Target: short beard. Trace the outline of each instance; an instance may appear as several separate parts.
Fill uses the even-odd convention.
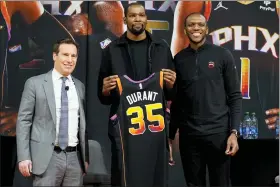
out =
[[[145,30],[145,29],[143,26],[140,30],[136,30],[132,27],[133,28],[128,28],[128,29],[133,35],[138,36],[144,32]]]

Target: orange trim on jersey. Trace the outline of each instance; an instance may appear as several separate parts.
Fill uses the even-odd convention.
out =
[[[212,2],[210,1],[205,1],[205,8],[204,15],[207,21],[209,20],[212,8]]]
[[[121,78],[117,78],[117,84],[119,92],[120,96],[121,95],[123,90],[122,85],[120,79]]]
[[[160,87],[163,88],[163,73],[164,72],[160,71]]]
[[[10,15],[9,14],[7,9],[6,2],[4,1],[0,1],[0,4],[1,12],[3,16],[8,28],[9,38],[10,39],[11,23]]]

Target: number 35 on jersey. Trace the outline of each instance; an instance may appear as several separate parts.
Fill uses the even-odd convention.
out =
[[[165,124],[164,115],[165,111],[164,106],[163,89],[163,72],[154,73],[147,78],[143,80],[137,81],[133,80],[126,75],[122,76],[117,79],[117,89],[120,96],[120,101],[118,113],[119,125],[123,127],[124,130],[128,130],[129,134],[134,136],[137,135],[141,135],[145,133],[156,133],[161,132],[165,130]]]

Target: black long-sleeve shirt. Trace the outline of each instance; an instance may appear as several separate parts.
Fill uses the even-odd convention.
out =
[[[172,103],[171,108],[170,131],[169,136],[173,140],[177,130],[180,126],[186,128],[189,135],[206,135],[224,132],[234,129],[238,130],[241,117],[242,99],[240,88],[240,83],[234,59],[230,51],[226,49],[206,42],[197,50],[188,47],[177,54],[174,58],[177,76],[176,85],[176,96]]]

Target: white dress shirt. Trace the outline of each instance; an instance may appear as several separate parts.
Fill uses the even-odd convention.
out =
[[[67,76],[68,79],[66,80],[65,85],[69,87],[68,92],[67,90],[68,102],[68,146],[72,146],[73,147],[77,145],[78,143],[78,133],[79,113],[79,105],[77,91],[71,75]],[[64,77],[54,68],[52,72],[52,76],[54,91],[55,100],[56,108],[56,136],[55,145],[59,145],[58,142],[59,127],[60,123],[61,109],[61,93],[62,81],[61,77]]]

